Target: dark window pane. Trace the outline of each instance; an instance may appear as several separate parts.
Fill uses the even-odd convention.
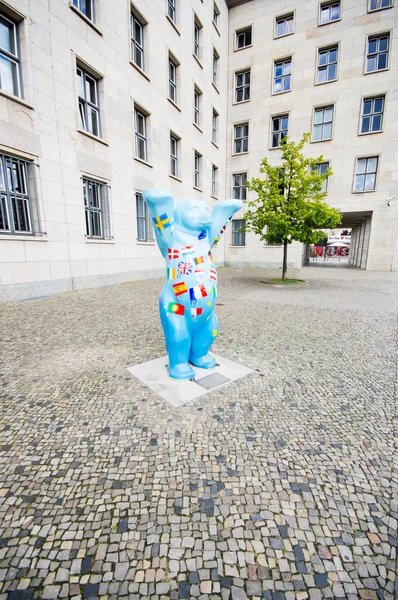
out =
[[[383,98],[378,98],[374,100],[374,112],[377,113],[382,112],[383,110]]]
[[[383,52],[388,50],[388,37],[383,37],[379,38],[379,52]]]
[[[373,131],[380,131],[381,129],[381,115],[376,115],[373,117],[372,130]]]
[[[370,130],[370,117],[364,117],[362,120],[362,125],[361,132],[364,133],[368,133]]]
[[[365,101],[364,102],[363,109],[363,113],[364,115],[368,115],[371,114],[372,110],[372,105],[373,101],[371,100],[367,100]]]
[[[378,56],[378,70],[385,69],[387,66],[387,53],[383,53]]]
[[[372,54],[376,53],[377,47],[377,39],[375,38],[373,38],[368,40],[368,54]]]

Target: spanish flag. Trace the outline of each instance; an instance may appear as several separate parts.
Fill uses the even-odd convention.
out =
[[[179,283],[173,284],[173,287],[175,295],[178,296],[180,295],[188,292],[188,289],[185,283],[186,282],[183,282]]]
[[[167,312],[183,316],[184,314],[184,310],[185,310],[183,305],[176,303],[171,302],[168,304],[167,311]]]

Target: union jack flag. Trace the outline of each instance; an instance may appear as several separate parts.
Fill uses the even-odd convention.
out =
[[[193,267],[192,263],[180,261],[178,264],[177,271],[177,276],[180,277],[184,275],[191,275],[193,271]]]

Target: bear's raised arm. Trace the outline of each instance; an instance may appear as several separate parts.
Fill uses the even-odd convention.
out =
[[[172,242],[174,229],[174,199],[170,191],[166,189],[150,188],[143,191],[143,197],[148,207],[152,221],[158,246],[163,256],[167,255],[167,249],[172,246]]]
[[[212,213],[212,222],[210,234],[210,240],[211,246],[218,242],[222,235],[229,221],[236,212],[243,206],[243,202],[240,200],[235,200],[231,199],[218,202],[214,207]]]

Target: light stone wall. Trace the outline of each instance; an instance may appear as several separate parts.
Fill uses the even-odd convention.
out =
[[[398,6],[367,14],[367,0],[342,0],[342,20],[331,24],[318,26],[319,1],[315,0],[290,1],[254,0],[229,10],[229,49],[227,159],[227,195],[232,188],[232,173],[248,171],[248,178],[259,175],[260,160],[266,156],[272,164],[278,165],[281,155],[279,150],[270,150],[270,116],[285,113],[290,115],[289,136],[297,142],[303,133],[311,130],[314,106],[335,105],[333,140],[308,144],[305,151],[311,157],[323,155],[325,161],[329,161],[334,174],[330,179],[327,201],[345,213],[372,211],[372,217],[366,268],[372,270],[398,270],[397,240],[398,226],[398,37],[397,27]],[[246,248],[226,247],[226,261],[257,262],[271,265],[282,260],[282,249],[264,246],[255,236],[248,235]],[[364,75],[366,40],[368,35],[390,31],[391,38],[389,70]],[[358,135],[362,97],[386,94],[383,132],[369,135]],[[371,156],[380,155],[376,192],[352,193],[356,157]],[[314,86],[316,69],[317,48],[339,44],[338,81]],[[272,96],[273,60],[292,56],[292,91]],[[234,72],[251,67],[251,100],[242,104],[234,104]],[[233,124],[249,120],[249,153],[232,156]],[[292,35],[274,39],[275,18],[294,11],[295,29]],[[253,26],[253,43],[251,47],[235,51],[235,31],[249,25]],[[301,251],[299,243],[289,247],[289,262],[296,265],[301,259]],[[395,201],[388,207],[385,200],[394,195]],[[247,199],[255,198],[251,191]]]
[[[155,243],[137,242],[135,192],[152,186],[170,188],[176,198],[199,197],[212,204],[217,200],[211,197],[211,164],[218,166],[218,198],[225,198],[225,154],[228,11],[224,0],[217,1],[220,12],[219,33],[212,24],[213,3],[194,0],[179,2],[177,29],[167,20],[167,0],[134,0],[133,6],[145,17],[145,76],[130,63],[130,2],[126,0],[96,0],[96,29],[91,26],[71,8],[68,0],[59,0],[50,3],[39,0],[13,0],[11,8],[24,18],[19,25],[24,86],[23,103],[0,92],[0,148],[8,153],[34,159],[38,164],[38,180],[43,236],[0,235],[0,297],[7,300],[38,296],[77,288],[108,284],[163,274],[164,264]],[[86,239],[85,218],[81,174],[110,183],[111,241]],[[76,72],[77,59],[104,78],[100,81],[101,141],[79,132]],[[134,102],[148,111],[149,150],[148,165],[134,159]],[[168,51],[179,60],[177,108],[168,101]],[[179,160],[180,181],[169,177],[169,130],[181,137]],[[203,25],[200,65],[193,56],[193,26],[194,10]],[[193,169],[194,149],[202,153],[202,192],[193,189]],[[193,93],[194,83],[201,89],[201,131],[193,125]],[[213,45],[220,56],[218,91],[212,84]],[[218,147],[211,142],[213,105],[219,114],[219,134]],[[224,246],[221,242],[215,252],[216,261],[223,262]],[[10,5],[0,2],[0,10],[10,10]]]

